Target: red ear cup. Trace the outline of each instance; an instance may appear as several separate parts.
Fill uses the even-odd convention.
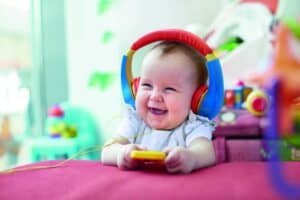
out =
[[[140,77],[136,77],[138,78],[134,78],[132,82],[132,90],[134,97],[135,97],[137,93],[140,80]]]
[[[207,85],[202,85],[204,86],[201,86],[194,92],[191,103],[191,108],[194,113],[197,113],[198,111],[199,105],[201,105],[201,103],[208,89]]]

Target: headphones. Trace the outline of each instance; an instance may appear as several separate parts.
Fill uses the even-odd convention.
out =
[[[183,43],[195,49],[201,54],[206,57],[206,65],[208,73],[208,84],[200,87],[196,90],[193,96],[191,103],[191,108],[194,113],[211,119],[215,117],[221,109],[223,104],[224,96],[224,87],[222,70],[220,61],[214,53],[212,49],[200,38],[193,33],[178,29],[167,29],[163,30],[160,30],[148,33],[140,38],[132,44],[127,54],[123,56],[121,67],[121,83],[123,96],[125,103],[129,104],[135,109],[135,99],[139,81],[139,78],[133,78],[132,71],[132,59],[135,52],[139,49],[151,43],[158,41],[175,41]]]

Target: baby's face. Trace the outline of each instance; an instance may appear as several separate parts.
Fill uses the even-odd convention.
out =
[[[186,56],[178,51],[168,55],[160,56],[158,50],[154,50],[148,54],[144,60],[142,68],[140,84],[138,90],[136,100],[136,108],[138,113],[145,122],[146,124],[155,129],[167,130],[175,128],[185,120],[189,113],[193,94],[196,89],[197,76],[195,75],[196,71],[194,63]]]

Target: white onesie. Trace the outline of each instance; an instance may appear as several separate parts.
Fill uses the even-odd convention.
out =
[[[196,138],[200,137],[204,137],[210,140],[215,127],[214,123],[207,118],[197,115],[190,111],[187,120],[183,122],[180,126],[172,130],[156,130],[151,128],[141,119],[133,108],[128,105],[125,109],[125,115],[120,125],[114,138],[122,137],[127,138],[130,143],[136,144],[140,145],[148,150],[154,150],[161,151],[167,147],[171,147],[178,146],[186,147]]]

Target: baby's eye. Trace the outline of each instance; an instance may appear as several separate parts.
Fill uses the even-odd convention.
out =
[[[152,87],[152,85],[147,83],[143,83],[141,84],[142,88],[147,89],[151,89]]]
[[[177,90],[175,88],[171,87],[167,87],[166,86],[165,91],[170,92],[168,91],[176,92]]]

